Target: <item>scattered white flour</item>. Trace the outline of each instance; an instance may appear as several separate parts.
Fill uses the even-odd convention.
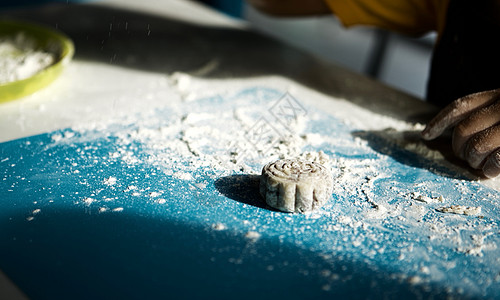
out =
[[[417,192],[414,192],[410,194],[411,198],[417,201],[425,203],[432,203],[441,202],[441,203],[445,201],[444,197],[442,195],[435,197],[431,197],[423,195]]]
[[[206,188],[207,186],[207,184],[205,183],[200,182],[198,183],[193,184],[199,189],[202,190]]]
[[[37,208],[38,209],[35,209],[32,211],[30,216],[26,217],[27,222],[28,221],[32,221],[36,218],[34,217],[41,212],[41,209]]]
[[[322,144],[325,141],[322,135],[315,133],[308,133],[302,136],[301,136],[307,143],[314,146],[318,146]]]
[[[115,185],[117,181],[117,178],[113,176],[111,176],[105,179],[104,180],[104,184],[110,186]]]
[[[476,207],[457,205],[450,205],[452,206],[439,208],[435,209],[440,212],[447,213],[457,214],[468,215],[477,215],[481,214],[481,207]]]
[[[175,172],[173,175],[177,178],[184,180],[193,180],[193,178],[191,174],[186,172]]]
[[[54,142],[58,142],[62,140],[63,138],[63,136],[61,134],[57,133],[55,135],[54,133],[51,137],[51,138]]]
[[[261,236],[261,234],[255,231],[249,231],[245,234],[245,238],[246,238],[252,241],[257,241]]]
[[[412,284],[413,285],[417,285],[421,283],[422,283],[423,279],[419,276],[412,276],[408,278],[408,283]]]
[[[365,213],[365,216],[368,218],[377,219],[381,219],[387,217],[388,213],[390,212],[386,206],[381,204],[374,204],[373,207],[373,209],[369,210]]]
[[[125,209],[122,207],[118,207],[111,210],[114,212],[121,212]]]
[[[134,191],[132,190],[137,190],[138,188],[137,186],[131,185],[127,187],[124,191],[125,192]]]
[[[227,228],[224,224],[220,223],[215,223],[217,224],[213,224],[212,227],[214,230],[219,231],[226,230]]]
[[[66,131],[65,133],[64,131],[63,137],[66,139],[70,139],[75,136],[75,133],[70,131]]]
[[[318,163],[330,168],[332,163],[330,157],[322,151],[321,150],[317,152],[312,152],[308,151],[303,153],[299,155],[299,157],[305,160]]]
[[[95,199],[88,197],[85,198],[81,201],[88,206],[89,205],[90,205],[96,201]]]
[[[187,101],[196,99],[196,94],[193,94],[192,89],[192,83],[191,76],[187,74],[179,72],[175,72],[170,78],[172,86],[174,86],[179,94],[181,95],[182,99]]]
[[[0,37],[0,84],[3,84],[28,78],[43,70],[55,62],[55,55],[37,48],[36,40],[28,36],[24,32],[20,32],[15,35]]]
[[[424,142],[420,136],[420,132],[425,128],[425,125],[417,123],[413,124],[402,122],[402,124],[392,124],[393,126],[396,125],[395,127],[389,127],[385,129],[378,132],[379,136],[387,140],[404,149],[414,153],[424,158],[434,161],[443,161],[444,157],[439,151],[433,150],[426,146]]]

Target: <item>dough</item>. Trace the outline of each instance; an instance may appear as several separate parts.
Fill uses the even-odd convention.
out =
[[[330,171],[320,164],[299,159],[284,159],[269,163],[263,167],[260,183],[260,192],[269,206],[285,212],[297,212],[302,213],[313,210],[320,207],[330,198],[333,187],[333,180]]]
[[[465,215],[479,215],[481,212],[481,207],[473,207],[458,205],[450,205],[452,206],[439,208],[435,209],[439,212],[446,213],[460,214]]]

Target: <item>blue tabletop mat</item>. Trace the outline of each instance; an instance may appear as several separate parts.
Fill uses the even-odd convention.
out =
[[[335,136],[336,143],[326,139],[320,144],[304,146],[304,151],[324,151],[332,160],[335,169],[341,161],[358,165],[350,171],[368,167],[380,176],[359,179],[360,186],[337,185],[328,204],[318,212],[307,214],[287,214],[268,209],[258,194],[259,166],[249,166],[257,172],[227,171],[195,163],[213,152],[222,151],[223,145],[214,145],[201,156],[181,156],[167,150],[151,150],[151,145],[131,138],[124,144],[123,135],[138,129],[134,123],[108,125],[107,129],[83,130],[66,129],[0,144],[0,267],[31,299],[164,298],[259,298],[283,297],[295,299],[342,298],[381,298],[419,297],[500,298],[499,193],[483,186],[413,153],[397,147],[375,133],[366,132],[324,112],[304,105],[310,117],[303,132]],[[271,105],[283,92],[256,86],[234,93],[185,103],[182,109],[213,112],[241,105]],[[445,214],[435,209],[450,204],[482,207],[481,215],[472,216]],[[425,203],[415,200],[415,193],[444,198],[445,202]],[[169,123],[174,117],[173,109],[155,109],[154,114]],[[169,159],[169,163],[156,164],[154,153],[160,153]],[[381,216],[369,213],[378,204],[387,209]]]

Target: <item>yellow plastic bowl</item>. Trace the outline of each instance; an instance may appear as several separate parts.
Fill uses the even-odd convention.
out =
[[[37,48],[55,54],[55,62],[41,71],[28,78],[16,81],[0,84],[0,103],[20,98],[33,93],[43,88],[56,79],[61,72],[64,66],[72,59],[74,52],[74,44],[67,36],[57,31],[41,25],[10,20],[0,20],[0,39],[9,36],[14,36],[20,32],[22,32],[27,36],[34,40]]]

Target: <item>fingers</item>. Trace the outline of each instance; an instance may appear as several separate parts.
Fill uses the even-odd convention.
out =
[[[500,175],[500,89],[488,91],[469,95],[455,101],[446,107],[434,118],[429,123],[422,133],[422,137],[427,140],[436,138],[449,128],[454,127],[452,143],[453,150],[457,156],[467,161],[472,168],[478,169],[482,169],[484,175],[490,178]]]
[[[500,147],[500,126],[496,126],[486,129],[475,135],[468,141],[464,144],[463,149],[463,159],[467,161],[471,167],[477,169],[481,169],[484,164],[486,159],[495,151]]]
[[[452,147],[455,154],[464,160],[466,155],[464,152],[467,142],[480,132],[495,125],[500,122],[500,102],[495,102],[494,104],[477,110],[456,125],[453,132]]]
[[[493,178],[499,175],[500,173],[500,149],[497,149],[487,158],[483,167],[483,172],[485,176],[489,178]]]
[[[458,99],[453,102],[442,110],[441,110],[439,114],[430,121],[422,133],[422,137],[427,140],[430,140],[435,138],[442,134],[446,129],[455,125],[469,116],[473,112],[492,103],[500,94],[500,89],[472,94]]]

